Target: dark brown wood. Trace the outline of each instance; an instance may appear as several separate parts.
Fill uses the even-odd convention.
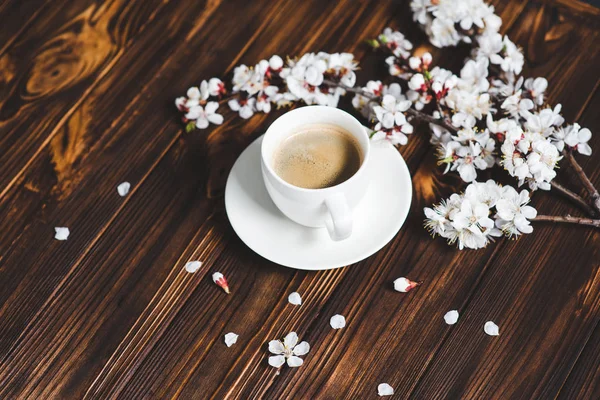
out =
[[[377,384],[388,381],[395,389],[397,398],[597,398],[600,313],[600,235],[592,228],[536,223],[534,233],[516,241],[501,240],[482,251],[459,251],[429,237],[422,227],[422,209],[462,184],[453,175],[443,176],[435,165],[425,127],[419,127],[407,145],[400,149],[411,170],[415,190],[411,212],[401,232],[377,254],[348,268],[312,273],[279,267],[254,254],[236,237],[225,216],[222,195],[228,171],[239,154],[278,115],[256,116],[247,121],[232,118],[216,129],[184,134],[172,100],[201,79],[226,74],[238,63],[251,64],[272,54],[295,55],[308,51],[353,51],[361,61],[360,82],[386,76],[379,56],[360,43],[389,25],[404,31],[415,44],[432,51],[438,64],[458,69],[468,49],[433,49],[412,21],[407,2],[364,0],[282,2],[229,0],[201,1],[7,1],[0,5],[0,17],[12,17],[0,34],[0,274],[0,398],[259,398],[375,399]],[[600,49],[597,11],[572,1],[495,1],[496,10],[503,18],[503,31],[526,50],[526,75],[548,77],[551,103],[562,102],[566,118],[598,131]],[[302,368],[276,371],[267,364],[266,342],[294,330],[312,345]],[[540,193],[533,200],[541,215],[582,214],[562,197]],[[600,139],[592,137],[594,156],[577,158],[595,185],[600,184],[597,156]],[[391,282],[401,275],[425,281],[409,294],[394,293]],[[209,278],[217,270],[227,275],[233,294],[225,295]],[[570,189],[583,194],[574,175],[562,170],[558,180]],[[329,318],[338,312],[346,317],[348,326],[339,332],[329,328]],[[70,226],[71,235],[66,243],[53,240],[53,226]],[[500,337],[485,336],[482,325],[491,318],[500,326]],[[462,316],[455,326],[444,325],[443,314],[457,308]],[[203,267],[193,275],[182,269],[190,259],[202,259]],[[236,345],[227,349],[222,336],[231,330],[241,335]],[[133,186],[125,198],[118,197],[115,186],[126,180]],[[302,293],[301,308],[286,303],[291,291]]]

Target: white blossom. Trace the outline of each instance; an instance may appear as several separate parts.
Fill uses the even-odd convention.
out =
[[[544,101],[544,94],[548,86],[548,81],[542,77],[536,78],[529,78],[524,81],[524,86],[535,103],[539,106],[543,105]]]
[[[567,128],[566,127],[564,137],[564,142],[566,145],[584,155],[591,156],[592,150],[588,143],[592,135],[590,130],[586,128],[581,129],[580,124],[575,123]]]
[[[287,362],[289,367],[298,367],[302,365],[304,361],[298,356],[303,356],[309,352],[310,348],[309,344],[305,341],[298,343],[298,335],[294,332],[290,332],[284,339],[282,343],[280,340],[271,340],[268,345],[269,351],[275,356],[270,356],[268,361],[271,366],[278,368]]]
[[[216,125],[219,125],[223,123],[223,115],[216,113],[219,106],[218,102],[208,102],[204,107],[200,105],[195,106],[189,109],[189,110],[185,117],[190,120],[195,120],[195,124],[198,129],[204,129],[208,127],[210,122]]]
[[[519,194],[514,188],[508,186],[502,187],[491,179],[484,183],[474,182],[467,187],[464,194],[453,194],[449,199],[445,200],[431,208],[425,208],[425,226],[434,236],[438,235],[447,239],[449,244],[457,243],[460,250],[464,248],[476,249],[484,247],[495,237],[503,235],[509,237],[532,232],[529,220],[537,215],[535,208],[528,205],[529,199],[529,193],[525,190]]]
[[[519,194],[513,187],[507,186],[503,188],[502,198],[496,203],[497,217],[495,223],[497,228],[501,229],[508,237],[517,236],[523,233],[531,233],[533,229],[530,224],[529,219],[536,218],[537,211],[532,207],[528,205],[530,198],[527,190],[522,190]]]

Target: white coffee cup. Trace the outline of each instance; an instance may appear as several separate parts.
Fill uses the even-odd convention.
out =
[[[346,239],[351,236],[353,221],[353,211],[367,190],[368,181],[365,169],[369,159],[370,147],[370,140],[363,126],[351,115],[337,108],[322,106],[305,106],[286,113],[273,122],[266,132],[261,145],[261,168],[265,185],[272,200],[282,213],[292,220],[302,225],[310,227],[326,227],[332,240],[338,241]],[[355,174],[347,180],[335,186],[319,189],[308,189],[295,186],[285,181],[274,172],[273,165],[273,156],[284,140],[296,132],[300,126],[307,124],[331,124],[341,127],[355,137],[361,148],[363,157],[361,166]]]

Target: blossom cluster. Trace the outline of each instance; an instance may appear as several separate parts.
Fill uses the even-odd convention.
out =
[[[413,0],[411,4],[415,20],[422,24],[433,44],[439,47],[453,46],[461,42],[471,43],[473,47],[471,58],[465,63],[458,77],[437,67],[431,69],[431,56],[423,55],[422,72],[415,68],[420,65],[414,57],[409,58],[409,68],[402,67],[402,59],[395,57],[386,61],[399,67],[390,70],[390,74],[407,79],[409,88],[420,94],[414,108],[420,109],[432,101],[436,101],[437,115],[450,121],[456,132],[432,126],[432,143],[437,144],[441,164],[446,164],[446,171],[458,171],[463,181],[470,182],[477,178],[477,172],[499,163],[522,185],[526,182],[531,190],[541,189],[548,190],[563,151],[575,151],[585,155],[592,154],[588,143],[592,133],[576,124],[565,126],[560,104],[551,109],[544,101],[548,83],[543,77],[525,79],[519,76],[524,64],[524,57],[520,49],[507,37],[500,34],[501,19],[494,13],[494,8],[481,0]],[[477,140],[473,140],[470,130],[475,130]],[[414,99],[418,97],[409,92],[408,97]]]
[[[456,243],[459,249],[467,248],[474,249],[484,248],[495,237],[505,236],[512,237],[533,232],[529,221],[537,215],[536,209],[528,205],[531,196],[526,189],[519,192],[510,186],[501,186],[491,179],[486,182],[474,182],[468,185],[464,193],[454,195],[431,208],[424,208],[426,219],[424,224],[433,236],[438,235],[445,238],[451,245]]]
[[[354,86],[356,81],[355,71],[358,65],[351,53],[320,53],[308,53],[297,59],[288,59],[285,63],[280,56],[274,55],[268,60],[262,60],[253,66],[239,65],[234,69],[229,98],[227,102],[230,109],[238,113],[241,118],[248,119],[258,112],[269,113],[273,106],[278,107],[288,106],[296,102],[336,107],[340,97],[346,93],[345,87],[350,88]],[[195,128],[204,129],[211,123],[219,125],[223,122],[223,117],[216,112],[220,104],[215,100],[223,98],[226,93],[225,84],[217,78],[213,78],[208,81],[203,81],[199,87],[193,87],[188,90],[187,97],[177,98],[175,103],[178,109],[184,113],[184,120],[188,131]]]

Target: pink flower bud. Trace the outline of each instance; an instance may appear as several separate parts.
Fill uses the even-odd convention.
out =
[[[212,276],[214,282],[220,287],[228,294],[230,293],[230,290],[227,282],[224,276],[219,272],[215,272]]]

